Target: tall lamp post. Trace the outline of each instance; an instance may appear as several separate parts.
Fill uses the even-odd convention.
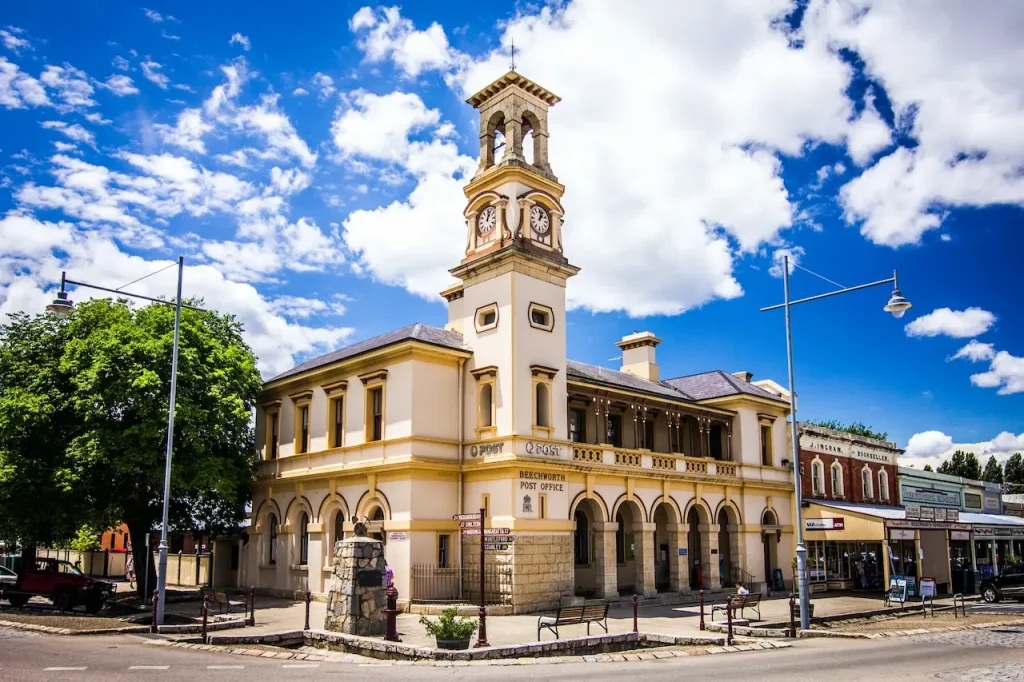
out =
[[[168,544],[167,543],[170,487],[176,393],[180,321],[181,309],[202,310],[182,303],[183,256],[178,258],[177,296],[173,303],[168,301],[67,279],[66,272],[62,273],[61,289],[52,303],[47,306],[47,310],[66,318],[73,309],[73,303],[69,298],[65,289],[68,284],[107,292],[175,307],[170,394],[168,417],[162,511],[161,537],[159,549],[157,585],[158,595],[156,619],[158,624],[163,624],[164,620]],[[150,546],[147,538],[146,547]]]
[[[807,552],[803,537],[802,500],[796,399],[792,342],[791,307],[795,305],[886,284],[893,284],[894,289],[888,303],[882,310],[890,313],[898,320],[913,306],[902,294],[899,288],[898,272],[894,271],[893,277],[878,281],[851,287],[842,287],[838,290],[793,301],[790,297],[789,276],[790,265],[788,256],[785,256],[783,265],[784,293],[784,303],[760,309],[764,312],[784,308],[785,316],[791,419],[791,432],[793,472],[795,496],[797,546],[797,578],[799,590],[801,629],[809,629],[809,596],[807,580]]]

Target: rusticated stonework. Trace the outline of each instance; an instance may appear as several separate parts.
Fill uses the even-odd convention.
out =
[[[328,598],[325,630],[364,636],[383,635],[386,629],[386,623],[382,610],[387,605],[384,585],[385,565],[382,543],[376,540],[356,536],[337,543],[333,564],[333,571]]]

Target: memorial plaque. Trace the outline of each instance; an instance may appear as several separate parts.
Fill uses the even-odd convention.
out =
[[[369,587],[378,586],[382,584],[385,576],[380,571],[372,570],[359,570],[357,576],[357,585],[360,587]]]

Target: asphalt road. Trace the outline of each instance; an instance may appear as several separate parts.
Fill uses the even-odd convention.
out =
[[[345,676],[346,680],[379,680],[402,679],[513,680],[557,678],[569,682],[676,679],[696,675],[703,679],[776,681],[821,680],[825,677],[834,680],[940,680],[1024,682],[1024,631],[972,631],[884,640],[857,641],[822,639],[803,641],[789,649],[634,662],[440,668],[427,666],[399,666],[382,662],[378,664],[278,661],[226,654],[152,646],[139,636],[67,637],[27,636],[0,628],[0,680],[15,680],[19,682],[101,680],[108,682],[169,679],[214,680],[222,682],[270,680],[276,682]]]

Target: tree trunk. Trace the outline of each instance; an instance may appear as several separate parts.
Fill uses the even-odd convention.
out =
[[[152,543],[148,549],[149,553],[149,558],[147,567],[147,549],[145,540],[147,535],[154,524],[153,520],[135,520],[125,522],[128,527],[132,542],[132,553],[136,578],[136,594],[141,599],[145,599],[147,590],[150,598],[157,586],[155,552],[157,548]],[[148,583],[147,580],[147,568],[148,570]]]

